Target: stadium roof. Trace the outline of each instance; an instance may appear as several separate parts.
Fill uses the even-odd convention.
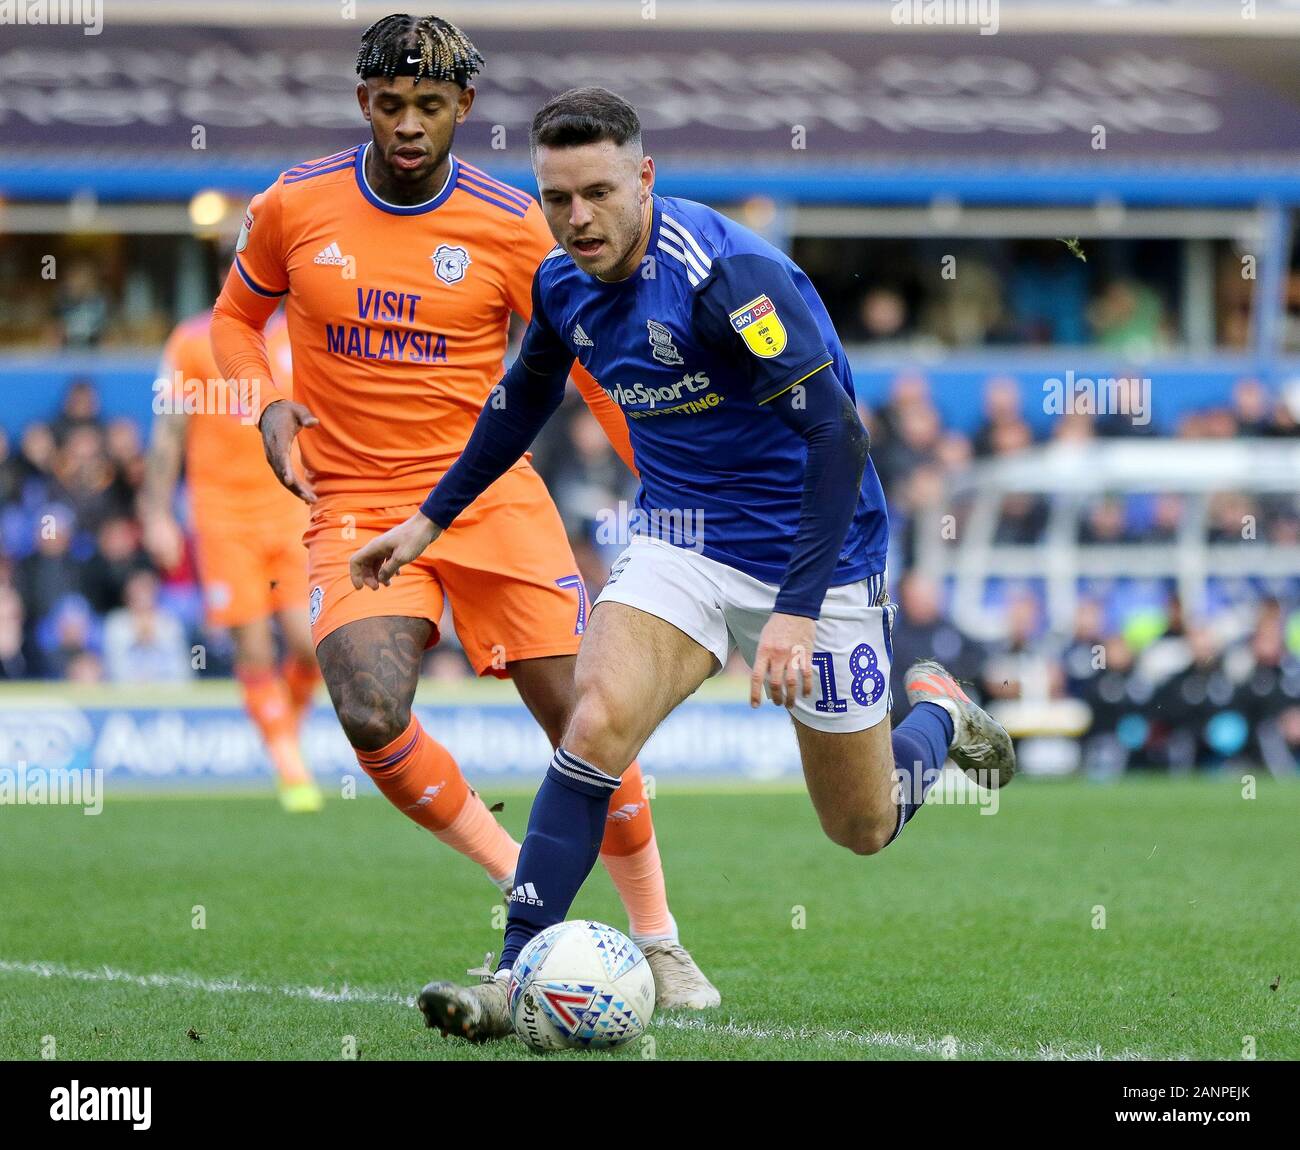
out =
[[[924,202],[945,194],[966,200],[1088,202],[1107,196],[1134,202],[1248,203],[1268,198],[1300,203],[1300,75],[1294,38],[1184,37],[941,32],[770,29],[758,18],[739,28],[643,21],[636,27],[514,27],[466,21],[488,61],[473,115],[457,136],[457,150],[507,180],[531,186],[525,136],[532,113],[551,94],[579,83],[613,87],[639,106],[665,189],[719,200],[761,194],[810,200]],[[352,67],[361,22],[335,20],[319,26],[109,22],[93,39],[68,26],[13,28],[0,55],[0,194],[12,199],[62,199],[86,190],[103,199],[180,199],[208,186],[247,194],[293,163],[340,150],[368,136],[356,110]]]

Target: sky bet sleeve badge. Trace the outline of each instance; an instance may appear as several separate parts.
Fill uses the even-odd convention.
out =
[[[250,204],[244,214],[241,229],[238,236],[235,250],[237,254],[243,252],[246,248],[249,241],[249,235],[254,225],[254,221]]]
[[[760,358],[773,358],[783,351],[787,343],[787,334],[771,299],[764,293],[729,315],[734,329],[741,335],[751,351]]]

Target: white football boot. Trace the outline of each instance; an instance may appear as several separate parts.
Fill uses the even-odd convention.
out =
[[[430,982],[420,992],[417,1002],[429,1028],[438,1030],[444,1035],[464,1038],[472,1042],[483,1042],[507,1037],[514,1032],[508,1011],[507,978],[494,976],[489,967],[492,955],[487,954],[482,968],[468,970],[466,974],[478,976],[479,982],[467,986],[445,981]]]
[[[955,678],[937,661],[924,660],[914,664],[908,671],[905,680],[906,693],[910,703],[930,702],[943,707],[953,720],[954,736],[948,755],[974,782],[989,790],[1008,785],[1016,772],[1016,758],[1013,743],[1005,728],[967,696]]]
[[[668,1010],[681,1009],[702,1010],[717,1007],[721,1002],[720,993],[703,973],[687,950],[676,940],[658,940],[639,945],[653,974],[656,993],[656,1009]]]

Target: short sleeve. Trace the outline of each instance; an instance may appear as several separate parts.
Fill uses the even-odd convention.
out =
[[[756,401],[768,402],[832,360],[821,329],[785,265],[763,255],[745,254],[714,259],[711,276],[696,295],[694,318],[697,334],[710,344],[729,348],[748,368]]]

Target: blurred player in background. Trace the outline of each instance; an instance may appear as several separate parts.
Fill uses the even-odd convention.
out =
[[[306,509],[267,472],[261,441],[242,396],[222,379],[211,350],[209,313],[179,323],[165,346],[157,377],[170,389],[171,404],[155,416],[139,508],[146,546],[155,564],[164,571],[174,569],[184,557],[185,540],[173,510],[177,484],[184,461],[206,619],[209,627],[230,629],[235,647],[235,669],[248,714],[260,732],[277,776],[280,802],[288,812],[319,811],[323,798],[300,753],[299,732],[320,677],[313,653],[305,603],[307,582],[306,555],[301,542],[307,519]],[[281,320],[268,331],[268,351],[277,359],[277,376],[289,387],[291,367],[286,329]],[[277,664],[273,619],[278,621],[285,654]]]
[[[310,615],[317,656],[339,719],[362,767],[397,809],[479,864],[512,900],[536,900],[535,892],[514,882],[519,847],[472,790],[448,750],[429,736],[411,710],[424,652],[434,644],[445,602],[475,673],[509,677],[553,744],[560,738],[572,707],[574,656],[585,628],[586,595],[558,513],[539,475],[519,457],[467,513],[454,543],[415,565],[382,596],[353,589],[347,564],[354,549],[405,520],[458,457],[504,366],[510,314],[530,317],[532,274],[553,243],[535,200],[451,155],[455,129],[470,112],[482,58],[464,34],[444,20],[396,14],[366,29],[358,57],[358,102],[373,135],[366,145],[292,168],[251,203],[231,272],[214,312],[213,346],[224,374],[260,384],[260,424],[268,461],[285,486],[314,506],[308,531]],[[661,1005],[701,1008],[718,1004],[718,994],[679,942],[640,771],[634,763],[607,804],[600,851],[652,968]],[[261,329],[286,294],[296,402],[277,392]],[[578,375],[578,387],[625,461],[632,459],[622,414],[590,376]],[[300,431],[305,473],[301,478],[288,454]]]

